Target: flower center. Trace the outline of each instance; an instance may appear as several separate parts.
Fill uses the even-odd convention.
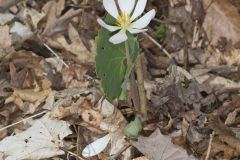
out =
[[[128,14],[122,13],[121,13],[117,19],[117,23],[116,21],[117,26],[122,27],[120,28],[126,29],[130,26],[131,22],[131,18]]]

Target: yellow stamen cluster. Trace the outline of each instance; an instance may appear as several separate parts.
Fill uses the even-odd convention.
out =
[[[120,28],[126,29],[130,26],[131,22],[131,18],[128,14],[122,13],[121,13],[117,19],[117,23],[116,21],[117,26],[122,27]]]

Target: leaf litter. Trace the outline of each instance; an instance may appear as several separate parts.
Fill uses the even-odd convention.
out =
[[[122,159],[148,159],[152,160],[171,159],[232,159],[239,159],[239,132],[239,82],[240,14],[240,6],[237,0],[222,0],[218,2],[207,0],[194,0],[186,1],[178,0],[148,1],[147,8],[156,8],[158,15],[150,26],[147,34],[157,41],[165,50],[165,52],[144,34],[139,36],[143,61],[145,82],[149,111],[149,115],[140,128],[135,125],[124,134],[129,127],[128,123],[133,125],[135,111],[131,100],[123,101],[107,100],[101,89],[100,82],[96,75],[94,61],[96,54],[95,37],[99,28],[96,22],[97,17],[104,18],[104,12],[101,1],[92,1],[62,0],[56,1],[16,0],[2,1],[0,3],[0,127],[0,159],[57,159],[62,160],[70,157],[74,159]],[[119,95],[120,91],[112,85],[110,89]],[[166,58],[166,51],[171,55],[172,59]],[[161,27],[161,32],[155,29]],[[129,133],[133,139],[129,140]],[[178,133],[176,137],[172,135]]]

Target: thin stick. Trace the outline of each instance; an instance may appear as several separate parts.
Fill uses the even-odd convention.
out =
[[[48,112],[49,111],[44,111],[42,112],[41,112],[37,114],[31,116],[27,118],[26,118],[14,123],[4,127],[0,129],[0,132],[11,127],[16,125],[20,123],[30,119],[41,115]]]
[[[145,32],[142,33],[147,37],[156,45],[163,51],[165,55],[171,59],[172,59],[172,57],[168,52],[166,49],[165,50],[161,44],[160,44],[153,38],[148,34]]]
[[[184,52],[184,69],[187,71],[189,71],[189,60],[188,47],[187,40],[183,40],[185,41]],[[184,79],[185,83],[185,87],[187,88],[189,84],[189,82],[186,78]]]
[[[210,136],[208,147],[207,154],[205,158],[205,160],[208,160],[210,155],[212,145],[212,141],[215,133],[214,130]]]
[[[144,117],[148,116],[147,115],[147,106],[145,93],[144,84],[144,79],[142,70],[141,55],[138,55],[136,62],[136,67],[137,83],[138,88],[140,103],[140,112],[143,116]]]
[[[133,102],[133,104],[135,108],[136,111],[140,111],[140,101],[139,97],[138,88],[136,82],[135,74],[133,71],[130,76],[130,80],[131,94]]]
[[[68,64],[67,64],[59,57],[57,53],[50,48],[46,43],[43,43],[44,46],[53,54],[59,59],[61,60],[65,67],[69,68]]]
[[[78,158],[80,160],[85,160],[85,159],[70,151],[64,150],[62,150],[73,156],[76,158]]]

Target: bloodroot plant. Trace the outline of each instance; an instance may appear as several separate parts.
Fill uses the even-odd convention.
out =
[[[147,113],[146,100],[145,96],[142,69],[140,56],[139,49],[139,43],[135,34],[147,31],[147,27],[152,19],[155,17],[156,11],[153,9],[148,12],[142,16],[143,13],[146,6],[147,0],[118,0],[118,7],[114,0],[103,0],[103,5],[108,13],[104,20],[100,19],[97,20],[101,27],[101,28],[96,39],[97,46],[96,67],[97,76],[101,79],[101,85],[106,96],[109,100],[118,99],[126,99],[127,97],[126,92],[127,88],[127,84],[130,76],[135,70],[137,77],[132,79],[130,84],[136,83],[138,90],[138,98],[137,96],[139,106],[135,106],[141,115],[145,117]],[[132,85],[129,89],[133,89]]]

